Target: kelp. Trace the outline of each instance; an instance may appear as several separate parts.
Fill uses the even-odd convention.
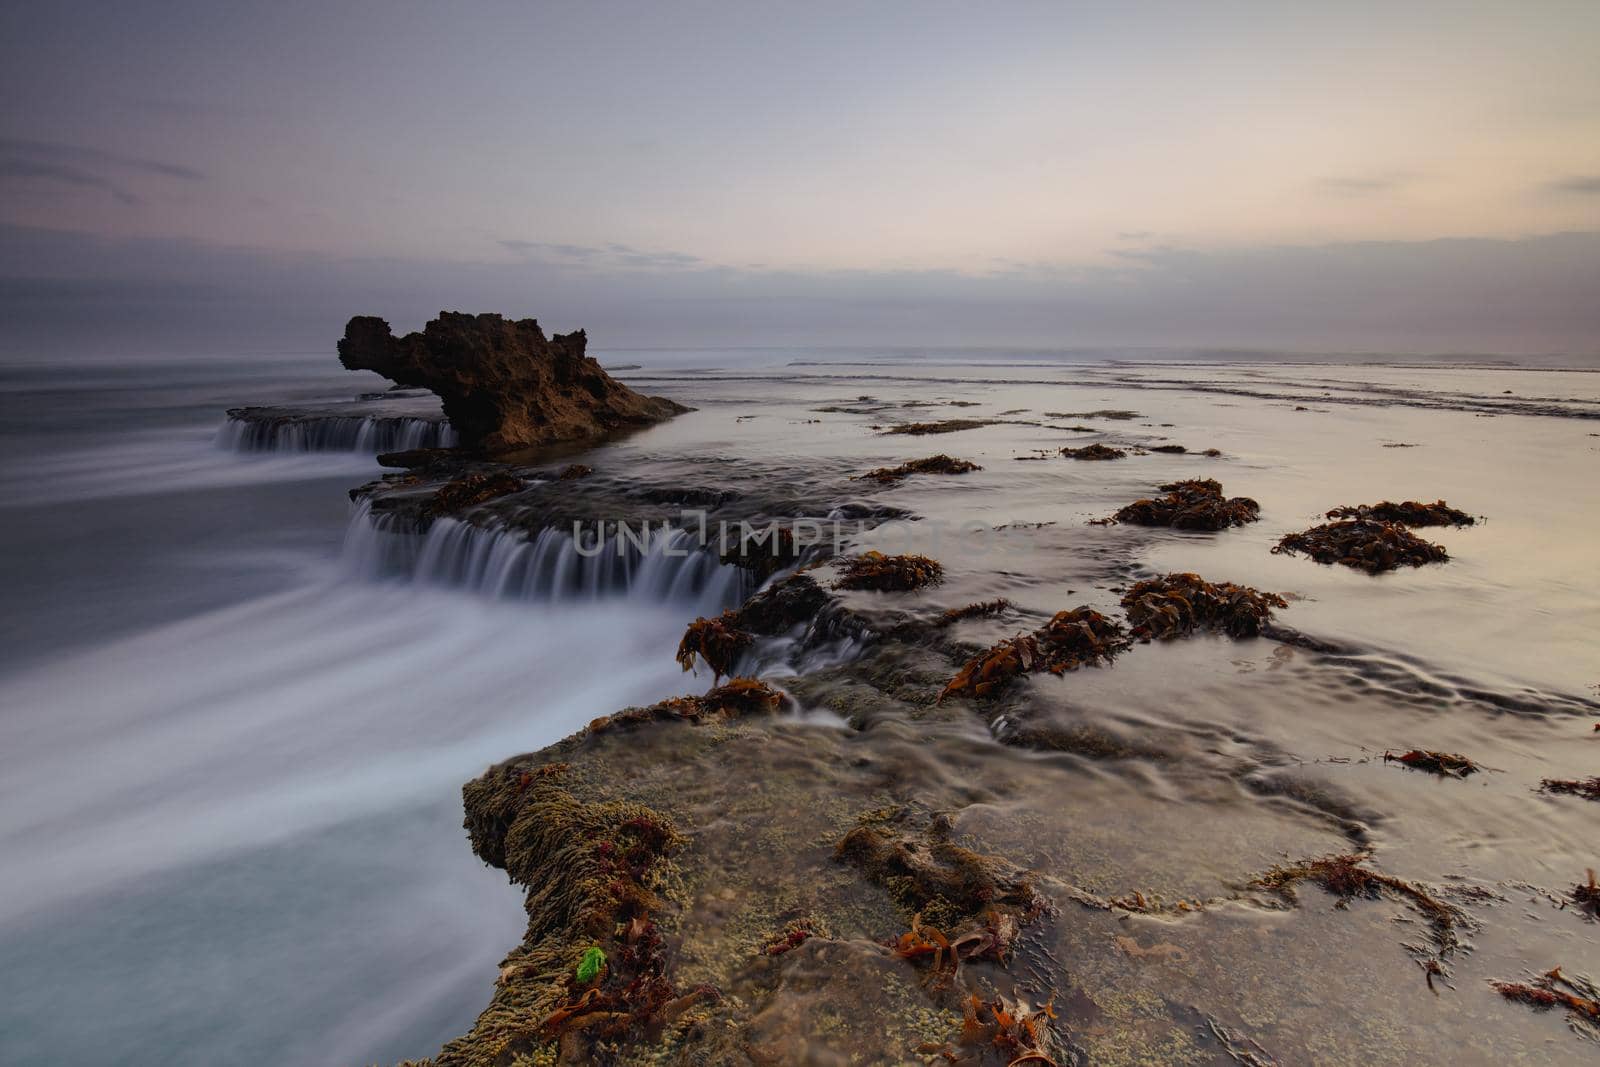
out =
[[[1591,981],[1580,977],[1569,977],[1558,967],[1540,975],[1531,983],[1495,981],[1490,985],[1506,999],[1526,1004],[1539,1010],[1547,1010],[1557,1007],[1565,1008],[1574,1022],[1592,1029],[1600,1027],[1600,992]]]
[[[714,671],[714,682],[726,674],[731,674],[741,652],[753,642],[753,635],[739,628],[739,613],[731,609],[716,618],[699,617],[689,625],[676,653],[676,660],[686,672],[693,670],[697,654]]]
[[[1113,460],[1127,457],[1128,453],[1124,450],[1099,443],[1078,448],[1064,447],[1059,450],[1060,455],[1076,460],[1095,461]]]
[[[593,468],[585,464],[575,463],[564,468],[558,475],[558,480],[565,481],[577,480],[593,474]]]
[[[1033,886],[1033,876],[998,857],[983,854],[950,841],[949,819],[900,809],[885,817],[867,816],[835,845],[835,860],[856,868],[870,881],[882,887],[912,918],[912,937],[894,942],[912,956],[932,955],[912,945],[924,942],[946,949],[960,941],[962,958],[987,957],[1004,960],[1018,929],[1048,911],[1047,901]],[[962,930],[955,938],[935,937],[929,930]]]
[[[1151,446],[1148,450],[1155,453],[1170,454],[1185,454],[1189,451],[1184,445],[1177,444]]]
[[[559,784],[562,774],[547,764],[533,769],[514,763],[494,768],[465,787],[467,829],[476,853],[528,889],[528,926],[522,945],[506,959],[492,1001],[468,1034],[446,1045],[435,1061],[439,1067],[507,1063],[549,1048],[561,1063],[592,1062],[597,1044],[652,1039],[694,1004],[717,995],[709,986],[680,991],[671,979],[661,937],[650,915],[661,906],[657,893],[672,855],[685,841],[668,820],[646,806],[623,802],[585,802]]]
[[[1600,801],[1600,777],[1593,777],[1586,779],[1556,779],[1546,778],[1541,780],[1540,790],[1554,794],[1574,795],[1590,800]],[[1595,728],[1600,731],[1600,725]]]
[[[1363,519],[1398,523],[1408,526],[1463,526],[1474,525],[1476,521],[1472,515],[1451,507],[1443,500],[1427,504],[1409,500],[1399,503],[1385,501],[1372,505],[1341,506],[1328,511],[1325,517],[1329,519]]]
[[[1249,884],[1253,887],[1275,891],[1291,902],[1295,899],[1294,886],[1301,881],[1312,882],[1343,902],[1359,897],[1376,899],[1387,893],[1399,898],[1419,913],[1428,923],[1441,954],[1449,954],[1457,945],[1455,933],[1464,916],[1459,909],[1439,899],[1421,887],[1394,876],[1371,870],[1361,865],[1371,858],[1366,852],[1323,857],[1290,865],[1276,866]]]
[[[1157,487],[1165,495],[1157,498],[1143,498],[1119,509],[1110,520],[1101,520],[1100,524],[1119,522],[1136,525],[1214,531],[1258,521],[1260,508],[1256,501],[1247,497],[1226,498],[1220,483],[1213,479],[1190,479],[1165,484]]]
[[[1076,412],[1044,412],[1045,417],[1062,419],[1071,418],[1098,418],[1114,420],[1130,420],[1140,417],[1136,411],[1118,409],[1100,409],[1100,410]]]
[[[938,562],[926,556],[906,554],[889,556],[877,551],[868,552],[842,561],[839,566],[840,577],[835,583],[835,588],[851,590],[869,590],[889,592],[909,591],[943,581],[943,568]]]
[[[925,422],[902,423],[884,428],[880,433],[891,435],[936,435],[962,431],[996,424],[995,420],[963,419],[958,418]]]
[[[1318,563],[1343,565],[1375,574],[1406,566],[1418,567],[1429,563],[1447,561],[1449,557],[1443,546],[1420,539],[1402,524],[1364,519],[1352,519],[1322,524],[1301,532],[1286,535],[1270,550],[1275,554],[1305,554]]]
[[[1036,1010],[1030,1011],[1020,1004],[1008,1002],[1002,995],[985,1001],[976,994],[970,994],[963,1004],[963,1024],[957,1047],[949,1043],[924,1045],[918,1051],[939,1056],[948,1062],[958,1064],[982,1063],[986,1052],[995,1055],[1009,1067],[1021,1064],[1039,1064],[1056,1067],[1053,1031],[1050,1024],[1056,1019],[1053,998]]]
[[[1042,627],[1030,634],[1020,634],[1003,640],[967,662],[945,687],[938,698],[941,702],[950,695],[983,697],[996,694],[1022,674],[1046,671],[1058,675],[1085,665],[1097,666],[1108,662],[1132,645],[1125,629],[1118,623],[1087,607],[1058,613]]]
[[[481,472],[466,475],[446,483],[434,492],[425,509],[429,515],[448,515],[490,500],[522,490],[525,486],[522,479],[508,472]]]
[[[948,626],[960,621],[975,618],[992,617],[1008,610],[1013,606],[1008,599],[1001,597],[993,600],[971,603],[964,606],[945,610],[935,621],[936,626]]]
[[[854,480],[868,480],[888,485],[897,483],[914,474],[928,474],[955,475],[981,470],[980,466],[969,461],[957,459],[944,453],[917,460],[909,461],[898,466],[878,468],[857,476]]]
[[[1385,751],[1384,762],[1397,762],[1410,769],[1424,771],[1444,777],[1464,778],[1482,769],[1476,762],[1462,755],[1437,751],[1413,749],[1399,754]]]
[[[1132,586],[1121,599],[1135,638],[1143,640],[1154,638],[1166,639],[1189,634],[1198,629],[1219,630],[1237,638],[1257,636],[1275,608],[1286,609],[1289,605],[1280,595],[1229,582],[1211,583],[1193,573],[1181,572],[1141,581]]]
[[[774,713],[787,704],[790,698],[755,678],[733,678],[727,683],[714,687],[702,696],[688,696],[673,698],[644,707],[630,708],[593,720],[585,730],[591,735],[617,729],[625,729],[662,721],[683,721],[696,724],[740,718],[749,715]]]

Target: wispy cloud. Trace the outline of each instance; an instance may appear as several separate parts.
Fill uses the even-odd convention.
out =
[[[1418,176],[1408,172],[1395,171],[1368,174],[1324,176],[1316,181],[1315,186],[1318,191],[1327,195],[1353,197],[1376,195],[1395,192],[1412,183]]]
[[[672,251],[647,252],[612,242],[602,246],[589,246],[539,242],[517,239],[502,239],[496,243],[523,258],[597,269],[665,270],[709,267],[708,263],[699,257],[685,253]]]
[[[126,187],[125,180],[128,176],[149,176],[191,182],[203,181],[205,176],[199,171],[183,165],[125,156],[88,147],[0,136],[0,180],[50,184],[80,189],[101,190],[127,206],[142,203],[141,198]]]
[[[1549,183],[1547,188],[1553,192],[1586,195],[1593,195],[1600,194],[1600,175],[1575,175]]]

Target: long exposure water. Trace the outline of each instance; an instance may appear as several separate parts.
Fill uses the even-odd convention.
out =
[[[0,625],[0,1060],[9,1063],[375,1063],[428,1054],[470,1024],[523,925],[521,894],[471,856],[461,830],[460,785],[491,762],[553,742],[598,715],[689,689],[671,656],[686,620],[732,602],[741,585],[705,558],[641,557],[624,573],[585,571],[559,543],[501,542],[446,523],[400,553],[345,494],[379,472],[359,426],[323,450],[244,448],[222,415],[232,405],[326,403],[385,386],[321,356],[264,361],[0,368]],[[984,404],[984,412],[1137,408],[1138,431],[1223,450],[1228,487],[1263,500],[1263,523],[1225,538],[1156,540],[1143,561],[1297,592],[1292,620],[1315,634],[1375,649],[1372,664],[1456,693],[1583,695],[1599,678],[1593,485],[1600,375],[1487,368],[1137,364],[933,366],[860,354],[623,354],[640,385],[702,408],[612,450],[623,461],[795,455],[861,468],[947,448],[983,462],[993,489],[981,498],[906,491],[896,500],[925,514],[1081,525],[1172,472],[1137,474],[1103,464],[1012,463],[1041,433],[1025,416],[933,448],[867,433],[872,416],[816,419],[815,409],[869,395]],[[1440,532],[1455,558],[1448,570],[1370,578],[1266,553],[1272,537],[1335,504],[1439,495],[1492,519],[1475,530]],[[1368,743],[1333,687],[1307,680],[1303,693],[1328,703],[1324,718],[1274,719],[1271,693],[1213,701],[1191,686],[1186,713],[1313,750]],[[1564,810],[1536,820],[1511,806],[1485,808],[1472,828],[1504,844],[1502,866],[1546,865],[1552,878],[1581,866],[1582,816]],[[1461,715],[1436,736],[1488,749],[1510,737],[1502,768],[1549,757],[1584,770],[1554,726]],[[1178,684],[1136,669],[1084,677],[1077,692],[1112,703]],[[1231,693],[1238,660],[1196,667],[1213,693]],[[1396,797],[1420,816],[1461,819],[1444,801]],[[1030,566],[1039,599],[1056,596],[1039,556]],[[1455,824],[1439,839],[1441,852],[1468,832]]]

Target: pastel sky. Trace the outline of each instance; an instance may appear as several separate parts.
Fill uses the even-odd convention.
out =
[[[185,310],[208,339],[224,307],[251,309],[298,341],[369,310],[411,327],[443,305],[535,315],[622,344],[1166,344],[1600,353],[1600,2],[1519,0],[1501,3],[649,3],[212,3],[7,3],[0,16],[0,296],[7,350],[48,342],[58,321],[131,330]]]

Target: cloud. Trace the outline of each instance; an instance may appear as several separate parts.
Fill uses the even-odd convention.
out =
[[[103,189],[125,204],[133,205],[140,202],[138,198],[107,178],[67,164],[41,162],[25,159],[0,157],[0,180],[13,179],[53,182],[78,187]]]
[[[512,242],[519,256],[466,262],[295,255],[182,241],[104,239],[59,231],[0,226],[0,352],[29,357],[151,352],[329,351],[351,314],[377,314],[404,330],[417,328],[443,308],[536,317],[557,332],[586,327],[597,351],[630,347],[905,345],[1226,349],[1296,352],[1579,354],[1600,365],[1600,310],[1591,297],[1600,275],[1600,232],[1557,233],[1520,239],[1468,238],[1215,248],[1146,245],[1106,266],[1021,261],[992,270],[814,270],[682,264],[667,253],[669,268],[641,269],[607,246]]]
[[[1555,192],[1591,195],[1600,194],[1600,175],[1575,175],[1549,183],[1548,189]]]
[[[0,137],[0,181],[52,184],[80,189],[101,190],[125,205],[138,205],[142,199],[126,187],[124,179],[128,175],[163,178],[191,182],[204,180],[203,173],[186,166],[124,156],[85,147],[24,139]]]
[[[1327,195],[1353,197],[1374,195],[1394,192],[1414,182],[1416,175],[1399,171],[1360,175],[1327,176],[1318,179],[1315,184],[1317,190]]]
[[[498,245],[526,259],[580,265],[587,269],[664,270],[710,266],[698,256],[680,252],[643,252],[626,245],[611,243],[602,247],[538,242],[516,239],[500,239]]]

